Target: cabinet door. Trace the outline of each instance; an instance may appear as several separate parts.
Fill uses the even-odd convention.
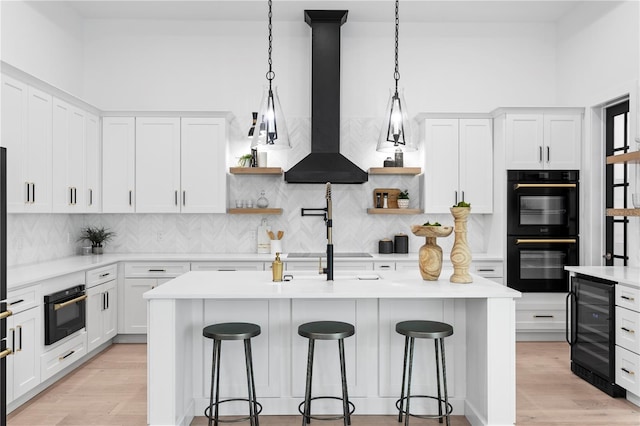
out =
[[[143,298],[142,294],[158,285],[156,278],[137,278],[133,279],[125,279],[124,309],[124,333],[147,334],[147,309],[146,302]]]
[[[15,329],[15,334],[11,331],[11,336],[15,335],[15,340],[12,342],[14,350],[14,354],[10,356],[13,364],[13,398],[15,399],[20,397],[40,383],[40,367],[39,363],[40,348],[42,343],[40,339],[41,309],[37,308],[33,308],[14,315],[7,329]]]
[[[472,204],[472,213],[493,213],[493,161],[492,127],[490,119],[461,119],[459,123],[459,185],[460,195],[458,199]]]
[[[28,211],[37,212],[51,212],[52,134],[52,97],[48,94],[31,87],[28,87],[28,123],[26,152],[25,152],[27,168],[26,180],[31,184],[31,202],[27,205]]]
[[[505,128],[506,138],[506,169],[523,169],[527,170],[536,169],[541,169],[543,166],[543,150],[544,146],[543,123],[543,118],[542,114],[507,114]]]
[[[117,281],[115,280],[103,284],[103,291],[105,295],[105,300],[106,308],[103,312],[103,333],[105,341],[115,337],[117,333],[117,307]]]
[[[221,118],[181,118],[181,183],[182,191],[180,203],[182,212],[189,213],[226,213],[226,128],[225,120]]]
[[[27,109],[28,99],[27,86],[18,81],[2,75],[1,102],[1,136],[0,145],[7,147],[7,209],[8,213],[17,212],[24,212],[27,200],[27,190],[25,154],[27,139]]]
[[[52,184],[52,196],[53,212],[75,212],[80,213],[84,212],[84,172],[85,112],[58,99],[53,99],[52,142],[53,147],[52,156],[53,177]]]
[[[571,115],[554,115],[544,114],[544,139],[545,143],[544,162],[546,169],[556,169],[563,170],[572,169],[579,170],[581,161],[581,138],[582,116],[577,114]]]
[[[424,205],[425,213],[449,213],[449,209],[458,198],[459,201],[462,194],[458,194],[458,119],[427,119],[425,125],[425,171],[424,178],[425,182]]]
[[[131,117],[104,117],[103,122],[102,171],[102,205],[104,213],[127,213],[135,211],[135,119]]]
[[[97,116],[87,113],[85,124],[85,169],[84,210],[88,213],[97,213],[101,211],[101,165],[99,129],[99,120]]]
[[[145,117],[136,119],[136,211],[144,213],[161,213],[180,212],[180,118],[153,118]]]
[[[99,285],[86,290],[87,298],[86,322],[87,340],[87,351],[90,352],[97,347],[104,343],[103,322],[103,313],[106,305],[104,291],[104,285]]]

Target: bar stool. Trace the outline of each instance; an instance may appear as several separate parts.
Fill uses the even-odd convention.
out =
[[[301,336],[309,339],[308,359],[307,366],[305,396],[305,400],[299,405],[298,410],[303,416],[302,421],[302,426],[311,422],[311,419],[322,420],[334,420],[343,419],[345,426],[351,425],[350,415],[355,411],[355,407],[353,403],[349,401],[346,378],[344,347],[344,339],[355,334],[354,326],[345,322],[329,321],[319,321],[306,323],[299,326],[298,333]],[[315,340],[338,340],[341,373],[342,393],[342,398],[330,396],[323,396],[311,397],[313,363]],[[311,401],[318,399],[334,399],[342,401],[343,409],[343,414],[339,416],[327,416],[319,417],[310,415],[311,407]]]
[[[208,424],[218,426],[218,423],[224,423],[237,422],[249,420],[251,426],[259,426],[258,416],[262,410],[262,406],[256,399],[252,360],[251,343],[250,339],[261,334],[260,326],[251,323],[233,322],[231,323],[221,323],[207,326],[203,330],[203,336],[207,338],[213,339],[213,346],[210,403],[203,413],[209,420]],[[244,340],[245,359],[247,378],[248,398],[233,398],[220,401],[219,396],[220,366],[221,342],[224,340]],[[232,401],[245,401],[249,402],[249,416],[231,420],[219,420],[219,405],[223,403]],[[214,383],[215,385],[215,403],[214,400]]]
[[[427,419],[438,419],[441,424],[446,417],[446,425],[450,426],[450,415],[453,409],[448,400],[445,357],[444,338],[453,334],[453,328],[450,324],[432,321],[414,320],[396,323],[396,332],[405,336],[404,360],[401,397],[396,402],[396,406],[399,412],[398,422],[402,422],[402,415],[405,414],[405,426],[409,425],[409,416]],[[415,338],[434,339],[438,396],[416,395],[411,395],[411,386],[414,345]],[[410,402],[412,398],[426,398],[438,400],[438,414],[432,414],[419,415],[410,413]],[[440,371],[440,362],[442,366],[442,374],[444,393],[444,399],[441,394]],[[406,408],[403,406],[406,400]],[[408,368],[408,380],[407,377],[407,366]],[[406,385],[406,397],[405,394],[405,383]]]

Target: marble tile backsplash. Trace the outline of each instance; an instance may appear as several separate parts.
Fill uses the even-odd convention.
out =
[[[116,236],[104,249],[108,252],[182,253],[254,253],[257,249],[257,230],[263,217],[257,215],[197,214],[94,214],[80,215],[58,214],[8,214],[8,265],[12,266],[50,260],[77,254],[85,243],[77,241],[81,228],[87,225],[101,225],[115,230]],[[366,209],[373,206],[373,189],[378,188],[395,188],[408,189],[411,196],[410,208],[420,208],[421,178],[414,176],[391,176],[369,175],[369,181],[361,185],[333,185],[332,197],[334,210],[333,237],[336,252],[378,252],[378,240],[402,233],[410,235],[409,250],[416,253],[425,240],[411,234],[410,225],[438,221],[444,225],[453,225],[452,215],[368,215]],[[228,201],[230,207],[238,199],[257,199],[264,188],[270,207],[283,207],[283,214],[265,216],[272,230],[284,230],[283,252],[325,251],[326,243],[326,229],[322,217],[301,217],[301,208],[325,208],[325,185],[287,184],[281,176],[228,175]],[[364,118],[343,120],[341,124],[341,152],[364,170],[374,166],[381,166],[386,154],[375,152],[379,124],[377,120]],[[310,152],[310,119],[288,119],[291,137],[295,143],[293,149],[285,154],[269,155],[269,165],[280,166],[287,170]],[[472,215],[468,225],[468,240],[472,252],[485,252],[491,235],[491,215]],[[234,158],[245,153],[248,143],[239,136],[232,136],[229,148],[230,164],[234,163]],[[405,166],[421,166],[424,153],[405,154]],[[447,257],[454,240],[452,236],[437,240]],[[243,124],[233,120],[231,135],[242,135]]]

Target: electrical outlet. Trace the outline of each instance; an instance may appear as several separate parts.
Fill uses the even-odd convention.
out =
[[[157,232],[157,241],[159,242],[163,241],[164,236],[163,233],[164,232]]]

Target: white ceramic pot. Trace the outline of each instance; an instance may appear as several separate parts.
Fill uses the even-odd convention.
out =
[[[409,199],[398,199],[397,201],[399,209],[405,209],[409,207]]]

